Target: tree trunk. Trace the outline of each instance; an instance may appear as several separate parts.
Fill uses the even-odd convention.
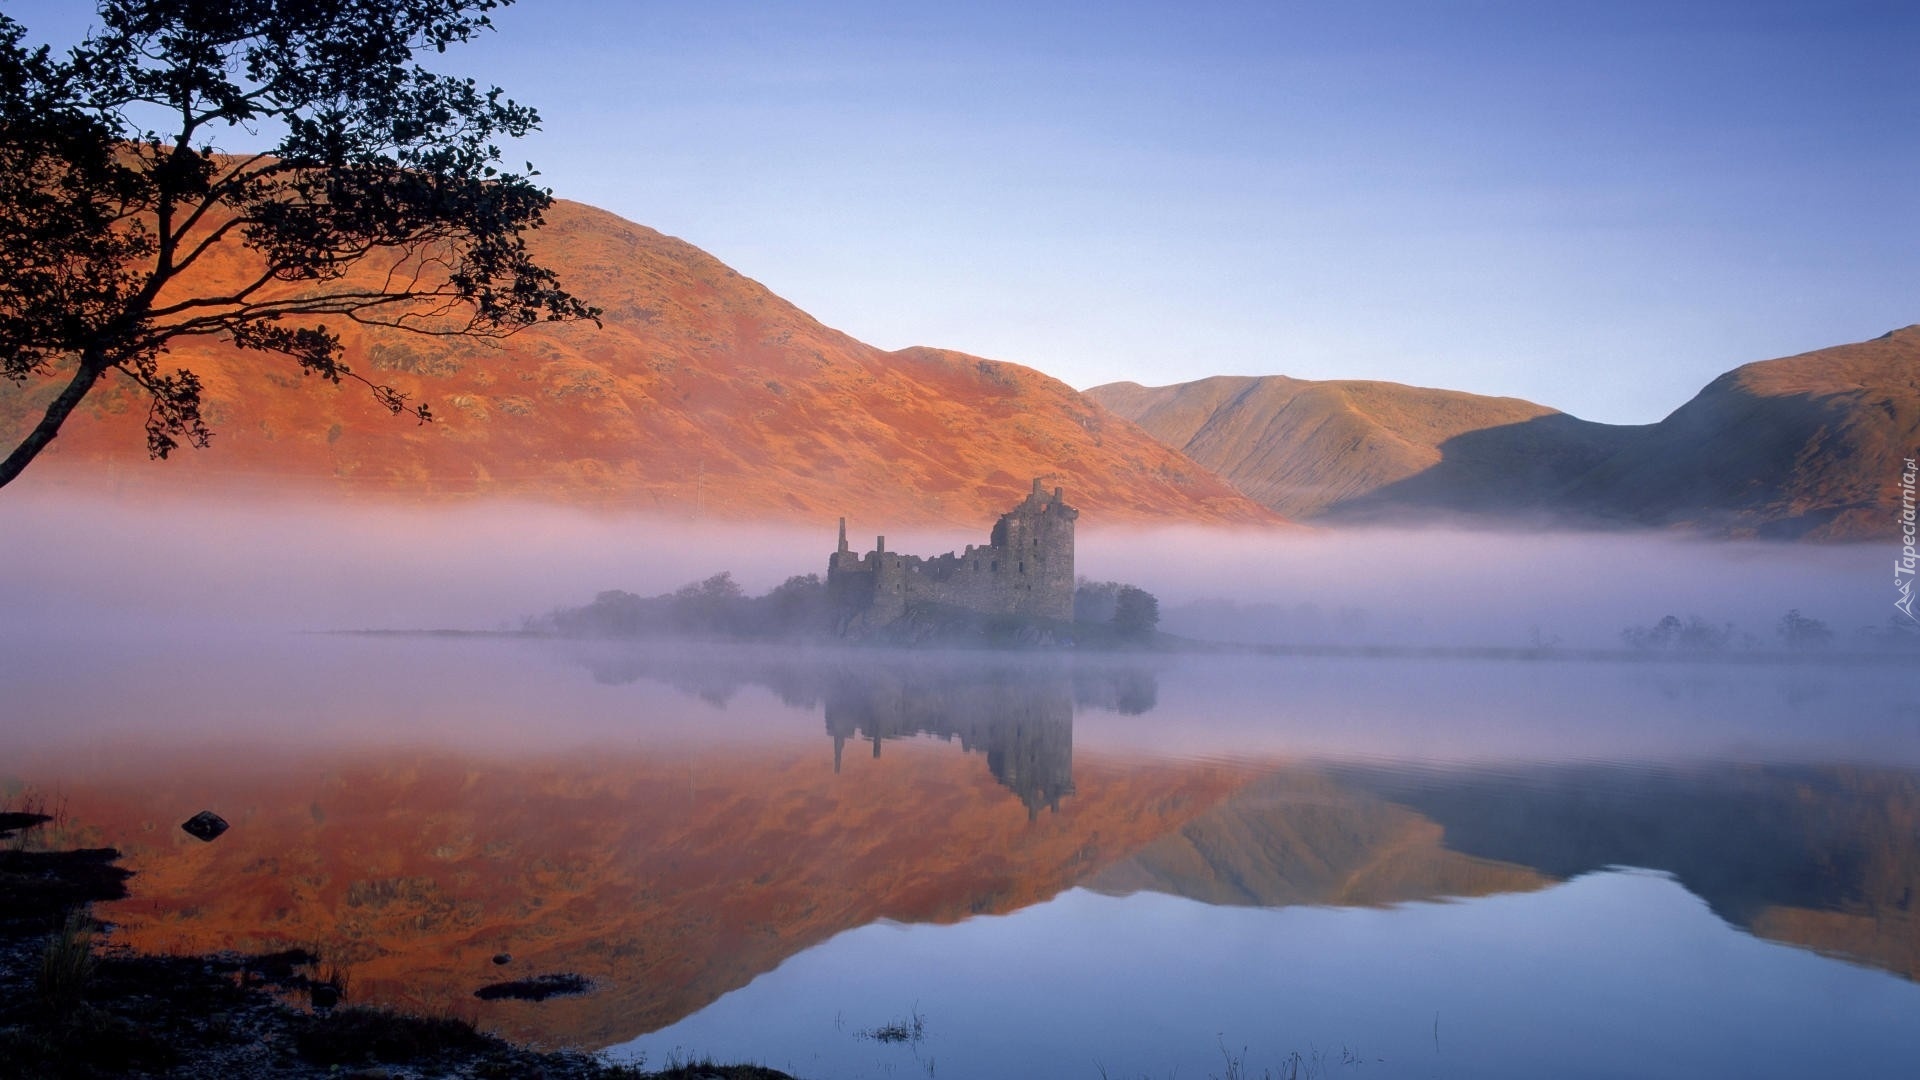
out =
[[[83,355],[74,377],[49,406],[45,415],[31,433],[0,464],[0,488],[12,481],[55,437],[63,424],[107,368],[93,355]]]

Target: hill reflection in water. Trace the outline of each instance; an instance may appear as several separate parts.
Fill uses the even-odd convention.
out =
[[[197,650],[173,664],[121,665],[84,694],[35,693],[64,678],[57,662],[20,680],[38,737],[8,770],[16,781],[59,794],[90,840],[122,846],[135,870],[134,897],[104,913],[137,949],[313,948],[350,963],[355,997],[477,1017],[492,1028],[553,1043],[605,1046],[675,1023],[839,934],[880,921],[940,924],[1020,910],[1082,886],[1118,896],[1162,892],[1229,908],[1354,905],[1531,892],[1615,863],[1660,869],[1742,929],[1916,977],[1912,897],[1920,869],[1917,771],[1823,736],[1788,739],[1798,761],[1687,744],[1687,759],[1573,763],[1500,754],[1541,735],[1519,725],[1504,743],[1487,715],[1472,721],[1484,758],[1455,762],[1344,750],[1351,733],[1401,709],[1407,729],[1451,722],[1453,666],[1398,672],[1394,694],[1351,678],[1357,665],[1260,661],[1245,670],[1176,659],[1143,663],[828,651],[676,650],[389,638],[317,640],[280,655],[260,646]],[[1565,677],[1595,695],[1694,714],[1719,690],[1643,691],[1644,674],[1595,666],[1564,674],[1481,665],[1465,698],[1504,702],[1499,690]],[[503,975],[488,958],[512,953],[509,975],[575,970],[595,980],[595,993],[538,1004],[474,1001],[472,990]],[[201,696],[164,738],[127,718],[189,685]],[[174,826],[202,806],[220,810],[236,827],[212,846],[188,839]],[[295,723],[263,723],[260,697],[231,689],[281,682]],[[1838,711],[1862,692],[1841,672],[1813,698]],[[315,663],[355,672],[352,680],[312,678]],[[1006,1007],[1020,1009],[1019,973],[1007,973]],[[1239,756],[1214,751],[1223,738],[1251,747]],[[1208,934],[1209,920],[1184,918],[1185,933]]]

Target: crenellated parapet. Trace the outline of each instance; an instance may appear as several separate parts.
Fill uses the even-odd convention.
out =
[[[932,602],[979,612],[1071,621],[1074,584],[1074,530],[1079,511],[1067,504],[1059,487],[1047,493],[1036,478],[1030,496],[998,519],[987,543],[929,558],[886,551],[884,535],[877,538],[873,552],[855,553],[848,547],[845,518],[841,519],[838,549],[829,558],[828,589],[840,611],[843,631],[856,634],[882,627],[904,615],[914,602]]]

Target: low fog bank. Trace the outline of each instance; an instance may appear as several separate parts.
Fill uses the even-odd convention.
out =
[[[728,568],[743,585],[766,589],[793,574],[823,571],[835,537],[832,524],[816,531],[788,525],[752,529],[590,513],[545,505],[491,502],[421,506],[280,502],[253,505],[182,499],[122,503],[103,498],[0,494],[0,543],[15,556],[0,573],[0,617],[11,623],[88,629],[107,623],[139,628],[200,625],[292,630],[450,628],[476,630],[518,629],[524,617],[588,600],[604,589],[663,592]]]
[[[588,603],[605,590],[664,594],[724,571],[748,593],[766,592],[792,577],[824,573],[837,523],[753,527],[594,514],[539,505],[485,503],[408,507],[279,502],[265,505],[186,500],[131,503],[33,490],[0,494],[0,540],[14,556],[0,573],[0,617],[9,631],[126,629],[138,633],[178,628],[313,629],[518,629],[525,618]],[[1194,528],[1135,531],[1103,529],[1083,518],[1076,568],[1082,577],[1138,584],[1161,599],[1161,630],[1188,637],[1256,643],[1620,647],[1622,630],[1653,627],[1666,615],[1691,618],[1777,648],[1776,627],[1789,608],[1827,624],[1841,645],[1860,627],[1885,627],[1893,614],[1892,548],[1884,543],[1832,546],[1696,541],[1665,534],[1507,534],[1438,530],[1240,532]],[[984,539],[984,532],[891,529],[874,522],[892,550],[931,555]]]
[[[1025,654],[421,636],[271,634],[71,640],[48,635],[0,634],[0,677],[11,725],[0,779],[149,772],[160,762],[204,760],[240,770],[405,751],[451,751],[473,758],[553,761],[631,752],[653,759],[803,757],[830,768],[833,738],[965,735],[965,746],[987,745],[1004,736],[1068,734],[1076,759],[1200,762],[1258,769],[1275,762],[1415,762],[1419,767],[1538,762],[1795,762],[1920,767],[1920,700],[1909,664],[1780,666],[1277,657],[1218,654]]]
[[[1726,647],[1781,648],[1778,626],[1789,609],[1828,626],[1837,645],[1851,645],[1863,627],[1884,636],[1895,613],[1892,567],[1896,550],[1889,544],[1820,545],[1696,539],[1664,533],[1512,533],[1442,529],[1356,529],[1267,534],[1184,528],[1136,532],[1087,530],[1078,546],[1080,571],[1137,582],[1161,597],[1161,631],[1195,638],[1275,644],[1622,647],[1625,630],[1653,634],[1665,615],[1710,626],[1727,636]]]
[[[1076,732],[1077,745],[1089,748],[1128,746],[1220,760],[1260,756],[1291,760],[1416,761],[1436,767],[1495,762],[1817,762],[1920,768],[1920,665],[1902,662],[1852,665],[1600,663],[1552,658],[1535,661],[1332,657],[1252,657],[1218,654],[1177,656],[1155,671],[1155,708],[1141,716],[1100,715]]]

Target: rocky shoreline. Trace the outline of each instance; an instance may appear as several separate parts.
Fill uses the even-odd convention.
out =
[[[110,927],[95,924],[87,912],[92,903],[124,898],[130,873],[116,865],[119,853],[112,849],[34,850],[28,841],[48,817],[37,813],[0,813],[0,1080],[103,1077],[342,1078],[545,1078],[561,1080],[793,1080],[784,1073],[752,1065],[684,1064],[656,1072],[575,1051],[544,1052],[514,1045],[452,1017],[422,1017],[339,1003],[339,986],[309,974],[318,959],[304,954],[179,957],[138,955],[112,944]]]

